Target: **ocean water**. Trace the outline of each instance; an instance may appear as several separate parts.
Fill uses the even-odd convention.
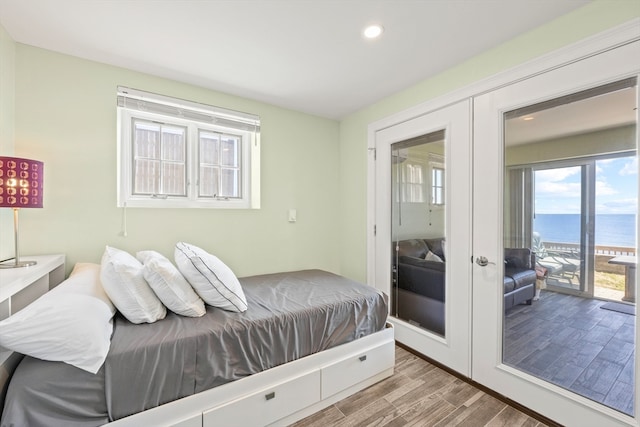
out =
[[[613,246],[635,247],[636,225],[636,214],[600,214],[596,215],[595,230],[595,245]],[[543,241],[548,241],[568,243],[579,243],[580,237],[580,214],[537,214],[534,220],[534,231],[540,233],[541,237]]]

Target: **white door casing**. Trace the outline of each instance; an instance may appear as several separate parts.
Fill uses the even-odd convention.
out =
[[[488,303],[482,311],[475,305],[473,317],[475,335],[468,365],[474,357],[473,378],[506,396],[516,400],[550,418],[565,422],[569,426],[638,425],[638,413],[640,409],[640,396],[636,393],[636,418],[622,416],[618,413],[536,379],[527,376],[501,364],[500,343],[496,335],[485,342],[479,328],[490,328],[492,333],[501,335],[502,320],[496,312],[499,302],[495,287],[498,277],[496,267],[484,269],[473,264],[473,275],[476,304]],[[378,132],[464,100],[471,99],[501,88],[609,51],[640,40],[640,19],[635,19],[624,24],[500,73],[371,123],[368,128],[367,265],[367,279],[370,284],[388,293],[389,280],[380,281],[377,260],[382,249],[389,255],[388,248],[379,248],[374,226],[379,223],[377,208],[382,197],[389,201],[390,187],[376,177],[379,170],[375,157],[376,139]],[[502,243],[496,240],[497,230],[501,231],[502,223],[501,203],[494,199],[493,204],[498,213],[495,217],[478,218],[474,225],[478,232],[478,223],[488,224],[484,237],[490,239],[481,243],[481,236],[475,236],[474,254],[486,256],[494,260],[500,258]],[[502,136],[496,131],[501,114],[490,116],[488,126],[492,127],[498,140],[476,147],[475,155],[493,157],[494,174],[502,174]],[[635,53],[622,60],[621,68],[617,60],[607,65],[601,78],[602,83],[616,79],[611,75],[620,77],[637,73],[639,56]],[[568,87],[555,88],[551,87],[537,95],[541,98],[561,96],[572,89]],[[493,198],[502,198],[502,176],[493,178]],[[593,85],[593,81],[577,75],[574,88]],[[480,183],[474,183],[477,197],[487,193],[491,194],[491,188],[480,189]],[[636,355],[640,334],[636,318]],[[635,372],[639,372],[640,358],[636,356]],[[487,99],[487,108],[494,108],[494,100]],[[484,362],[474,359],[484,353]],[[389,277],[385,271],[381,277]],[[427,354],[423,349],[415,348],[421,352]]]

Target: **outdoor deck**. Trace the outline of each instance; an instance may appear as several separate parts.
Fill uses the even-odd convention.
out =
[[[622,256],[636,256],[636,248],[632,247],[609,246],[597,245],[595,251],[594,297],[598,299],[604,299],[616,301],[622,301],[625,295],[625,267],[621,265],[610,264],[609,261],[615,257]],[[580,278],[579,271],[568,272],[561,270],[550,274],[546,284],[576,290],[580,290]],[[544,241],[543,244],[547,251],[554,254],[566,254],[570,257],[580,252],[580,244]],[[547,257],[541,262],[548,261],[553,261],[553,258]]]

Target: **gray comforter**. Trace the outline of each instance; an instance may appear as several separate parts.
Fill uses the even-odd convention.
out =
[[[359,338],[384,329],[387,313],[387,298],[373,288],[324,271],[309,270],[249,277],[240,279],[250,308],[244,313],[233,313],[210,307],[202,318],[186,318],[171,313],[165,319],[152,324],[135,325],[116,314],[111,347],[106,361],[96,376],[60,362],[47,362],[27,357],[20,363],[11,381],[2,417],[2,426],[95,426],[199,392]]]

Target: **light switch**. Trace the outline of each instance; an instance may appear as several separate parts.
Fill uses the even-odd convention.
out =
[[[291,223],[293,223],[297,221],[297,210],[295,209],[289,209],[288,220]]]

